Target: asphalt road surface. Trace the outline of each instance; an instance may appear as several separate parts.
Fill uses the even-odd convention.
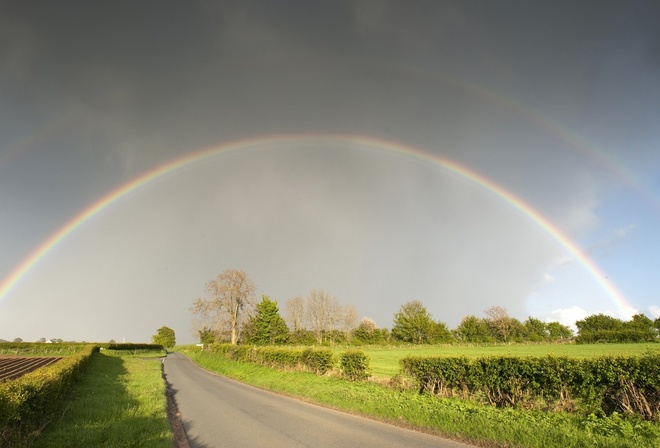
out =
[[[379,448],[404,447],[467,448],[467,445],[336,411],[258,389],[211,373],[197,366],[182,354],[171,353],[164,359],[164,369],[167,381],[171,385],[191,448],[214,448],[267,447],[272,448],[311,447],[318,448],[375,447]]]

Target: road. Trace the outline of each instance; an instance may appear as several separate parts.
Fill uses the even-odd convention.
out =
[[[182,354],[170,353],[164,360],[164,369],[167,380],[173,391],[191,447],[196,448],[227,447],[231,448],[250,447],[289,448],[293,447],[342,448],[353,446],[385,448],[402,447],[467,448],[467,445],[336,411],[269,392],[216,375],[199,367]]]

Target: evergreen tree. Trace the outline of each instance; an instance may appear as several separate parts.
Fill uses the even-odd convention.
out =
[[[269,297],[264,295],[261,302],[256,305],[255,310],[255,314],[250,318],[243,331],[245,340],[252,343],[262,345],[269,345],[286,343],[289,335],[289,329],[284,320],[280,315],[278,306],[276,301],[272,301]]]

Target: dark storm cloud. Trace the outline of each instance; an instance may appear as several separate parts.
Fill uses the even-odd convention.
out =
[[[3,210],[0,278],[77,212],[139,174],[196,149],[247,137],[299,133],[354,133],[402,142],[457,161],[498,182],[537,208],[575,239],[599,225],[604,192],[620,189],[622,183],[542,121],[580,133],[605,155],[633,169],[652,172],[658,161],[655,149],[660,71],[658,62],[660,9],[654,2],[554,1],[550,2],[386,1],[187,2],[173,1],[26,1],[0,3],[0,206]],[[209,268],[212,258],[194,232],[208,239],[215,222],[225,223],[221,210],[232,212],[231,230],[272,256],[290,250],[286,259],[320,284],[325,279],[346,295],[362,296],[369,304],[386,295],[390,309],[403,300],[427,297],[443,283],[444,297],[463,302],[474,296],[475,309],[489,303],[489,290],[497,290],[516,310],[555,255],[545,239],[535,249],[533,231],[528,235],[493,208],[450,187],[438,188],[437,170],[421,181],[422,172],[335,151],[299,154],[280,149],[254,157],[246,155],[247,166],[202,185],[216,193],[207,199],[215,206],[203,212],[201,183],[181,186],[181,202],[158,195],[152,204],[136,198],[130,212],[108,220],[141,224],[139,208],[165,207],[162,231],[176,241],[166,258],[185,252],[199,269],[177,266],[191,275]],[[381,262],[363,273],[366,283],[345,280],[350,271],[336,267],[350,256],[350,246],[361,247],[365,263]],[[334,254],[314,266],[303,264],[305,246]],[[408,260],[404,276],[419,275],[414,291],[396,277],[402,267],[396,257]],[[482,223],[491,219],[511,227],[496,236]],[[125,248],[140,247],[145,236],[136,231]],[[196,228],[190,214],[206,217],[210,227]],[[270,241],[263,220],[269,220],[280,239]],[[264,262],[253,269],[276,284]],[[98,251],[114,254],[110,266],[123,256],[100,244]],[[181,241],[189,241],[201,254],[196,258]],[[282,210],[299,220],[293,227]],[[277,285],[278,294],[290,294],[285,286]],[[126,285],[143,288],[134,277]],[[489,214],[469,208],[477,203]]]

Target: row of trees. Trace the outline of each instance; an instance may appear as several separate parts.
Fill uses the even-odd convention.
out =
[[[374,344],[396,341],[415,343],[468,342],[495,342],[552,341],[569,339],[574,336],[570,328],[556,322],[546,323],[531,317],[523,322],[509,316],[503,307],[494,307],[486,310],[486,317],[466,316],[455,330],[450,330],[445,323],[434,321],[431,315],[420,301],[412,301],[404,304],[395,315],[392,330],[380,329],[372,319],[365,317],[358,323],[357,311],[350,305],[341,305],[334,296],[321,290],[312,290],[308,296],[291,298],[286,304],[286,321],[280,314],[278,303],[263,295],[261,302],[255,303],[255,286],[243,271],[227,270],[206,285],[208,299],[197,298],[190,309],[195,317],[195,326],[201,342],[226,341],[233,343],[272,344],[288,343],[305,344],[341,343]]]
[[[392,330],[379,328],[372,319],[365,317],[358,323],[357,311],[350,305],[341,305],[334,296],[321,290],[312,290],[308,296],[291,298],[286,304],[286,320],[281,316],[277,302],[264,295],[260,303],[255,303],[255,285],[243,271],[229,269],[205,285],[209,299],[196,298],[191,308],[201,342],[228,341],[232,343],[275,344],[285,343],[306,344],[342,343],[375,344],[397,341],[421,344],[430,343],[535,342],[568,340],[574,338],[573,330],[557,322],[546,323],[530,316],[523,322],[510,316],[505,308],[497,306],[487,309],[483,318],[471,315],[464,317],[456,329],[450,330],[445,323],[433,320],[432,316],[419,300],[405,303],[394,316]],[[596,314],[575,323],[578,329],[577,342],[631,342],[656,341],[660,336],[660,317],[654,321],[640,313],[627,322],[602,314]]]
[[[577,343],[612,342],[649,342],[656,341],[660,333],[660,318],[653,320],[642,314],[633,315],[631,320],[625,321],[603,314],[598,314],[589,316],[582,320],[575,322],[578,329],[578,335],[576,339]]]

